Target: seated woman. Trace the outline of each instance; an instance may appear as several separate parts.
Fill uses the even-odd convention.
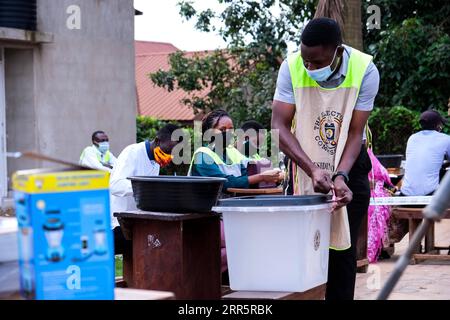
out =
[[[223,187],[224,192],[229,188],[249,188],[250,185],[262,182],[277,182],[282,180],[282,175],[276,171],[271,174],[259,174],[248,176],[246,166],[249,160],[243,155],[232,145],[231,136],[234,128],[232,119],[226,111],[222,110],[218,110],[208,113],[204,118],[202,124],[202,132],[203,136],[207,141],[204,147],[198,148],[195,152],[190,166],[188,175],[197,176],[222,177],[227,179]],[[226,277],[227,265],[227,261],[224,237],[223,222],[221,222],[221,255],[222,259],[221,270],[222,274]]]
[[[199,148],[195,151],[188,175],[197,176],[220,177],[228,179],[224,184],[223,189],[226,193],[227,188],[249,188],[250,185],[254,185],[262,182],[275,183],[281,181],[283,177],[281,173],[276,171],[265,172],[260,174],[248,175],[246,166],[249,160],[236,149],[232,144],[231,138],[234,127],[233,122],[229,114],[223,110],[216,110],[207,114],[203,120],[202,125],[202,130],[203,136],[207,141],[204,147]]]
[[[265,140],[264,131],[263,125],[258,122],[254,120],[250,120],[245,122],[241,125],[241,129],[245,132],[245,139],[243,143],[244,151],[244,155],[248,158],[258,161],[263,159],[260,154],[260,148]]]

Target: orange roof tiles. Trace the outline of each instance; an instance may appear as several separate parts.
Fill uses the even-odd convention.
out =
[[[182,102],[182,99],[189,96],[184,90],[176,89],[170,92],[163,88],[156,86],[149,77],[149,74],[157,71],[161,69],[167,71],[169,68],[168,58],[170,53],[177,51],[178,49],[172,45],[167,43],[136,41],[136,51],[135,64],[138,114],[157,118],[163,120],[168,120],[191,121],[199,117],[195,115],[193,110]],[[186,52],[187,55],[191,55],[196,54],[196,52]],[[198,93],[204,95],[206,91]]]

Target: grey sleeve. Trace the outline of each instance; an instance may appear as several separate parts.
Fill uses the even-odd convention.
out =
[[[379,73],[377,68],[372,61],[368,66],[365,74],[363,78],[361,86],[355,107],[355,110],[364,111],[370,111],[373,109],[374,103],[375,98],[378,92],[380,78]]]
[[[450,137],[447,136],[447,141],[448,145],[447,143],[447,148],[446,152],[447,158],[450,158]]]
[[[295,104],[295,100],[289,68],[288,62],[286,58],[282,64],[279,71],[277,81],[276,88],[274,96],[274,100],[277,100],[282,102],[291,104]]]

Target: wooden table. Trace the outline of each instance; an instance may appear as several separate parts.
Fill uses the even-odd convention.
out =
[[[143,290],[123,288],[114,288],[114,300],[173,300],[175,297],[173,293],[169,292],[149,290]],[[9,293],[0,294],[0,300],[25,300],[20,294],[19,292],[13,292]]]
[[[414,249],[411,261],[411,265],[423,260],[450,261],[450,255],[440,255],[439,250],[448,250],[449,246],[444,247],[435,245],[435,231],[434,229],[435,223],[431,222],[430,226],[425,236],[425,244],[424,248],[421,248],[421,244],[418,244]],[[414,233],[419,226],[423,219],[422,208],[394,207],[391,214],[400,219],[409,219],[409,240],[411,241]],[[442,219],[450,219],[450,208],[443,217]]]
[[[122,212],[113,214],[118,218],[126,239],[132,240],[132,255],[124,254],[124,278],[128,287],[142,289],[160,290],[174,292],[177,299],[221,299],[221,276],[220,267],[221,263],[220,244],[220,215],[216,213],[200,214],[185,214],[139,211]],[[125,268],[127,264],[131,268]]]
[[[282,195],[283,193],[283,188],[281,187],[277,187],[275,188],[265,188],[255,189],[249,188],[245,189],[243,188],[228,188],[227,191],[235,196],[244,196],[249,195],[247,196],[256,195]]]
[[[251,291],[235,291],[227,294],[222,297],[222,299],[227,300],[240,300],[244,299],[259,300],[325,300],[326,284],[324,284],[311,289],[304,292],[273,292]]]

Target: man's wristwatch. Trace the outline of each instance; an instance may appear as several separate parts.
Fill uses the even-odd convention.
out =
[[[349,176],[343,171],[339,171],[335,173],[332,177],[332,181],[334,182],[334,181],[338,176],[342,176],[344,178],[344,182],[347,184],[349,180]]]

